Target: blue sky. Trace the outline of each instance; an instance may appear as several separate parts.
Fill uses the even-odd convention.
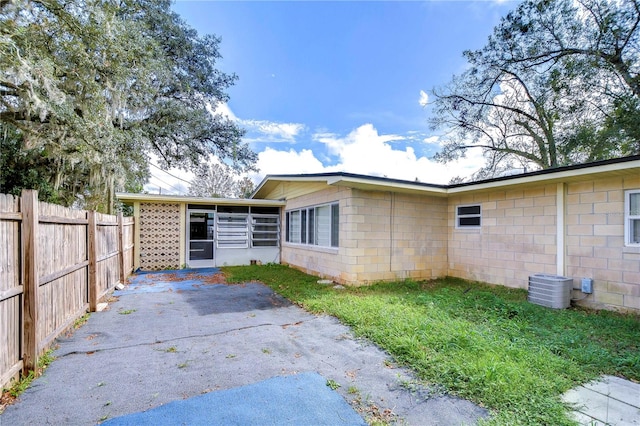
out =
[[[430,131],[427,121],[431,110],[427,102],[432,89],[446,84],[465,68],[463,50],[481,48],[502,16],[517,6],[517,1],[318,1],[192,1],[178,0],[172,8],[191,26],[201,34],[214,34],[221,38],[219,69],[240,77],[229,91],[230,101],[217,109],[233,118],[248,131],[245,139],[258,154],[260,172],[249,175],[257,183],[267,174],[310,173],[340,171],[436,183],[447,183],[453,176],[468,176],[481,166],[482,159],[478,151],[464,160],[444,166],[429,159],[439,150],[439,134]],[[152,168],[153,175],[181,189],[188,186]],[[164,192],[173,188],[152,179],[150,185],[164,186]]]

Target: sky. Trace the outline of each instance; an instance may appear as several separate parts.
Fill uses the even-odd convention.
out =
[[[462,51],[482,48],[500,18],[518,5],[517,1],[263,1],[205,1],[177,0],[172,7],[200,35],[213,34],[222,39],[219,48],[222,57],[216,65],[223,72],[237,74],[238,80],[228,91],[230,101],[216,108],[247,130],[244,140],[258,154],[257,171],[248,175],[257,185],[266,175],[335,172],[345,172],[446,185],[454,177],[468,177],[482,166],[483,160],[480,150],[471,151],[465,159],[445,164],[436,163],[432,158],[439,149],[444,130],[431,131],[428,121],[431,111],[432,90],[446,85],[454,75],[462,73],[467,65]],[[168,174],[152,166],[152,178],[145,188],[148,192],[186,193],[192,174],[170,169]]]

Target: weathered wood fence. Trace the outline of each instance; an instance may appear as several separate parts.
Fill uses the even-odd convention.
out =
[[[104,296],[120,282],[124,282],[133,269],[134,218],[114,216],[38,202],[36,191],[24,190],[21,197],[0,194],[0,390],[23,371],[36,369],[38,357],[55,339],[87,311],[96,312],[99,299]]]

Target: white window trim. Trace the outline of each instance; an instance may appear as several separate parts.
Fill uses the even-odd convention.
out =
[[[481,229],[482,225],[482,204],[463,204],[461,205],[455,205],[455,229],[471,229],[469,230],[476,229]],[[459,215],[459,209],[466,207],[480,207],[480,214],[463,215]],[[459,221],[461,217],[462,218],[469,218],[472,217],[479,217],[480,221],[480,225],[460,225]]]
[[[625,246],[630,247],[640,247],[640,242],[631,242],[632,232],[632,221],[636,220],[640,220],[640,212],[631,212],[631,194],[640,194],[640,189],[635,190],[629,190],[625,191],[624,219]]]

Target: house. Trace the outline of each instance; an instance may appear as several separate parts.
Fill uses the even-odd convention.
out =
[[[593,279],[593,293],[573,292],[582,305],[640,312],[640,155],[618,159],[558,168],[462,184],[437,185],[344,173],[266,176],[246,204],[264,203],[279,213],[277,246],[270,246],[280,254],[272,259],[344,284],[361,285],[381,280],[422,279],[450,276],[527,289],[529,275],[548,274],[570,277],[578,289],[583,278]],[[187,214],[197,204],[223,202],[191,199],[173,208],[172,219],[164,225],[172,227],[174,246],[181,233],[186,233]],[[146,219],[144,195],[118,194],[123,202],[139,196],[140,254],[145,254],[146,235],[157,221]],[[186,249],[174,248],[174,255],[186,260]],[[255,252],[235,259],[257,258]],[[162,202],[169,206],[173,201],[165,197]]]
[[[252,260],[267,263],[280,261],[280,214],[285,202],[274,200],[261,200],[188,197],[167,195],[118,193],[117,197],[125,204],[133,207],[133,213],[137,225],[134,237],[134,269],[153,270],[176,269],[188,266],[193,268],[249,264]]]

